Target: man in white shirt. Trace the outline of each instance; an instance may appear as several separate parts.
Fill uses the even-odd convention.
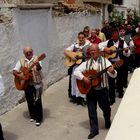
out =
[[[119,37],[119,33],[117,29],[115,29],[112,31],[112,35],[111,39],[108,40],[104,42],[99,43],[99,47],[100,49],[105,51],[106,53],[110,54],[114,53],[111,49],[112,46],[116,48],[115,55],[116,53],[115,57],[108,59],[112,62],[110,63],[114,63],[121,59],[124,60],[124,64],[119,68],[117,70],[117,79],[115,84],[115,79],[111,79],[113,78],[109,77],[109,91],[110,103],[112,106],[115,102],[115,88],[116,86],[119,94],[119,98],[122,98],[123,96],[123,94],[124,90],[123,92],[124,83],[126,83],[122,80],[126,78],[122,77],[125,76],[126,72],[128,72],[128,66],[126,65],[127,59],[130,55],[130,50],[129,50],[127,45],[125,41],[121,40]]]
[[[97,101],[98,103],[100,108],[102,109],[104,118],[105,120],[105,126],[106,128],[110,128],[111,123],[110,119],[111,115],[111,111],[108,93],[108,81],[107,83],[108,76],[106,75],[110,75],[113,79],[114,78],[117,76],[117,72],[114,69],[110,61],[105,58],[101,56],[100,57],[100,52],[97,44],[93,44],[89,49],[89,52],[92,58],[84,62],[79,66],[75,69],[74,74],[75,75],[77,79],[82,80],[83,84],[91,84],[91,80],[89,77],[84,76],[84,74],[83,73],[89,70],[90,71],[94,70],[98,72],[96,73],[103,71],[105,68],[107,72],[103,73],[100,77],[101,78],[97,77],[98,80],[98,78],[100,79],[98,84],[94,86],[93,85],[87,94],[86,99],[87,97],[87,104],[89,116],[90,126],[90,134],[88,135],[88,139],[91,139],[97,135],[98,135],[99,131],[98,125],[97,110],[96,112],[97,106]],[[92,81],[93,83],[94,81],[94,80]]]
[[[28,85],[22,90],[24,90],[26,99],[27,101],[28,108],[30,117],[30,121],[36,121],[36,126],[40,126],[43,119],[43,113],[42,104],[41,95],[43,90],[42,77],[41,70],[42,68],[41,63],[42,62],[38,61],[38,57],[34,55],[33,50],[30,46],[26,46],[23,50],[25,57],[19,60],[16,65],[13,71],[13,75],[17,77],[21,80],[25,81],[25,85]],[[23,68],[27,68],[28,71],[31,67],[31,79],[27,80],[25,80],[26,77],[27,76],[23,74],[22,69]]]

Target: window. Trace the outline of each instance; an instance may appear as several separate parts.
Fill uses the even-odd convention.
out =
[[[116,4],[121,5],[123,4],[123,0],[112,0],[112,4]]]

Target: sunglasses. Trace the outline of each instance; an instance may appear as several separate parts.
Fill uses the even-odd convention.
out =
[[[32,54],[34,52],[30,51],[28,51],[24,53],[28,54]]]

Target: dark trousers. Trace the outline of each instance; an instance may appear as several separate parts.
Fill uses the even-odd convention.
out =
[[[71,83],[72,71],[73,67],[70,67],[68,70],[69,79],[68,92],[68,97],[71,98],[72,98],[71,91]]]
[[[1,123],[0,124],[0,140],[4,140],[2,128]]]
[[[99,130],[98,125],[97,110],[97,101],[99,105],[99,106],[103,112],[103,115],[106,123],[107,122],[109,121],[110,123],[111,111],[109,100],[108,92],[107,88],[105,88],[101,90],[94,90],[93,87],[87,95],[87,104],[89,117],[90,125],[90,132],[94,134],[98,133]]]
[[[117,88],[119,95],[120,96],[124,95],[123,94],[123,88],[127,86],[128,78],[128,65],[126,62],[124,65],[116,69],[117,71],[117,77],[115,78],[108,77],[109,89],[109,94],[110,102],[116,101],[115,100],[115,95],[116,97],[115,92],[115,88]]]
[[[115,78],[113,78],[109,76],[108,78],[109,90],[109,97],[110,103],[114,103],[115,101]]]
[[[122,94],[123,93],[123,89],[126,84],[127,84],[128,76],[128,65],[126,64],[117,69],[117,73],[116,84],[117,89],[119,94]]]
[[[131,70],[136,68],[135,59],[135,54],[133,52],[128,59],[128,70],[131,71]]]
[[[135,59],[136,67],[140,67],[140,54],[136,53],[135,54]]]
[[[33,85],[29,85],[25,91],[25,95],[27,102],[29,113],[29,114],[31,118],[36,120],[37,122],[41,122],[43,118],[43,111],[42,107],[41,94],[39,97],[35,102],[36,95],[37,96],[35,87]]]

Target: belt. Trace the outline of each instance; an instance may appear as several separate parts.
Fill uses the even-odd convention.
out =
[[[92,88],[95,90],[100,90],[104,89],[100,86],[96,86]]]
[[[92,88],[95,90],[103,90],[108,88],[106,87],[96,86]]]

